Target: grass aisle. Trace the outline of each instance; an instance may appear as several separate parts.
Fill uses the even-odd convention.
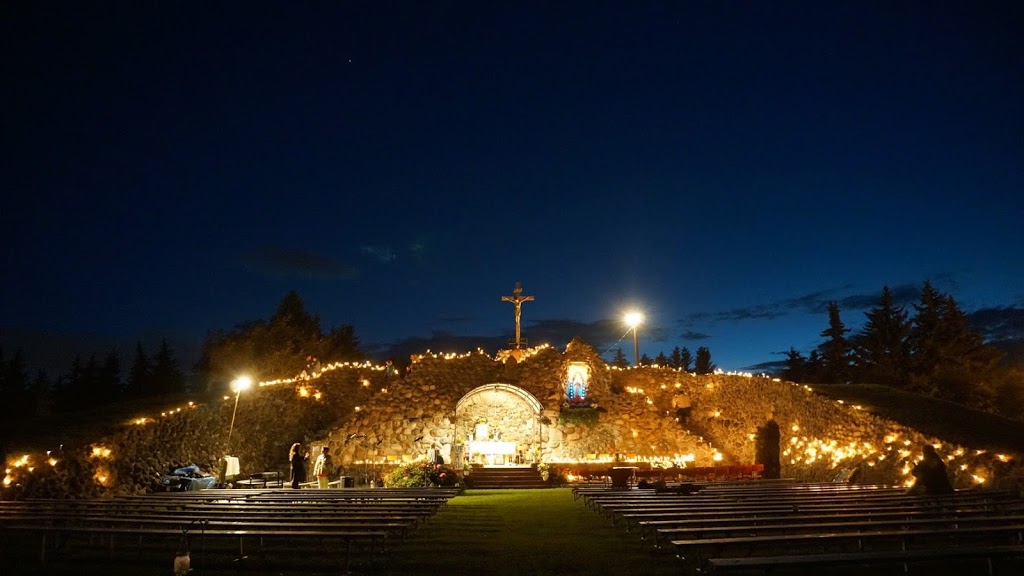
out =
[[[682,564],[669,553],[655,551],[647,544],[641,545],[638,535],[626,532],[573,499],[570,488],[537,490],[471,490],[455,498],[431,520],[414,531],[405,543],[395,545],[390,552],[386,573],[392,575],[476,574],[521,576],[587,574],[680,575]]]

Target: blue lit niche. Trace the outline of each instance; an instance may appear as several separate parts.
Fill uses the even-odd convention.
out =
[[[587,397],[588,391],[590,367],[586,362],[571,362],[568,367],[566,378],[566,399],[570,405],[586,405],[588,401]]]

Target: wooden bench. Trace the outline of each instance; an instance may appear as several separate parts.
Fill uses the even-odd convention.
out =
[[[882,520],[846,520],[834,522],[786,523],[763,525],[745,525],[675,528],[663,528],[655,531],[658,537],[668,540],[687,537],[694,539],[739,536],[758,536],[776,534],[796,534],[816,532],[870,532],[903,529],[907,530],[935,528],[953,529],[976,526],[1024,525],[1024,515],[1004,516],[985,516],[972,517],[947,517]]]
[[[239,543],[239,558],[245,557],[244,542],[245,537],[258,537],[261,545],[266,538],[281,539],[339,539],[346,543],[345,564],[346,574],[350,568],[353,541],[367,541],[372,546],[386,538],[387,532],[383,530],[362,529],[350,530],[281,529],[277,528],[211,529],[196,527],[195,529],[200,538],[221,539],[228,538],[233,539],[237,538]],[[64,526],[58,527],[34,524],[2,526],[5,542],[11,533],[21,535],[32,533],[41,536],[40,555],[40,565],[45,566],[46,562],[47,541],[49,537],[67,537],[73,535],[108,536],[111,555],[114,548],[114,538],[119,535],[126,535],[135,537],[152,536],[176,538],[181,539],[182,533],[180,526],[153,527],[142,528],[99,525],[83,526]]]
[[[619,519],[623,519],[628,532],[632,522],[639,523],[644,521],[667,520],[679,520],[730,517],[741,517],[752,518],[787,515],[791,516],[833,514],[863,513],[912,512],[924,511],[953,513],[958,510],[979,510],[997,513],[1010,513],[1024,509],[1024,501],[995,508],[990,504],[985,502],[952,504],[939,502],[929,503],[912,503],[888,504],[871,502],[855,504],[816,505],[791,506],[783,505],[709,507],[696,509],[679,508],[673,509],[655,509],[618,511],[612,515],[613,525],[617,525]]]
[[[736,569],[743,570],[759,569],[765,571],[776,568],[815,567],[861,565],[902,564],[934,560],[961,560],[978,558],[987,560],[988,575],[993,575],[992,559],[1006,557],[1024,557],[1024,546],[1015,545],[1011,546],[988,546],[934,549],[901,550],[848,553],[769,556],[736,558],[712,558],[707,561],[712,572],[721,573]]]
[[[702,558],[710,556],[706,552],[708,548],[721,551],[730,547],[740,547],[745,554],[756,548],[766,547],[776,550],[781,546],[816,545],[826,543],[847,542],[856,543],[859,551],[863,551],[864,543],[882,540],[894,540],[898,542],[900,550],[908,550],[908,541],[923,538],[952,538],[956,540],[966,536],[991,538],[1010,535],[1015,540],[1014,544],[1020,544],[1024,524],[1012,524],[1003,526],[980,526],[960,528],[906,529],[893,530],[816,533],[778,534],[759,536],[708,538],[684,540],[673,540],[672,544],[681,550],[678,555],[681,559],[692,561],[696,567],[703,566]],[[692,554],[687,555],[686,549],[691,549]]]
[[[746,522],[683,523],[678,527],[658,527],[646,526],[643,528],[654,528],[654,543],[657,547],[662,538],[669,540],[689,535],[700,537],[733,534],[757,535],[776,532],[784,532],[840,530],[873,530],[897,527],[934,526],[960,526],[980,524],[1003,524],[1024,523],[1024,515],[1000,515],[994,516],[987,512],[972,514],[965,513],[954,515],[944,514],[907,516],[906,514],[896,513],[885,515],[863,515],[855,514],[839,516],[827,515],[795,518],[788,516],[780,518],[775,521],[754,523]],[[646,540],[646,532],[642,529],[641,538]]]

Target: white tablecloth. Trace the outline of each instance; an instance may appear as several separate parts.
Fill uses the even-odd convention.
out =
[[[512,442],[492,441],[474,441],[470,443],[470,451],[475,454],[496,455],[511,455],[515,454],[516,443]]]
[[[240,472],[239,460],[237,457],[229,456],[224,457],[226,463],[225,476],[237,476]]]

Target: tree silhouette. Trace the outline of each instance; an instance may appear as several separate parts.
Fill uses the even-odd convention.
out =
[[[611,363],[614,366],[621,368],[626,368],[629,366],[629,362],[622,350],[622,347],[616,348],[614,357]]]
[[[782,373],[782,377],[787,380],[792,382],[801,383],[806,382],[807,368],[807,359],[796,349],[791,347],[787,353],[785,362],[786,366]]]
[[[671,365],[669,359],[663,352],[659,352],[659,354],[654,358],[654,363],[661,367],[667,367]]]
[[[821,381],[825,383],[842,383],[849,382],[852,378],[851,364],[852,360],[852,346],[845,335],[849,330],[843,324],[841,320],[838,306],[836,302],[828,302],[829,327],[819,334],[827,339],[817,347],[821,354],[822,371]]]
[[[676,367],[684,371],[689,372],[693,369],[691,367],[693,360],[691,353],[687,347],[683,347],[680,352],[678,364]]]
[[[131,398],[139,398],[152,393],[151,382],[153,367],[146,355],[140,340],[136,346],[136,351],[133,363],[129,373],[126,385],[127,396]]]
[[[708,374],[712,373],[717,369],[717,365],[711,361],[711,354],[708,348],[702,346],[697,349],[694,367],[694,371],[698,374]]]
[[[154,360],[151,378],[153,389],[160,394],[170,394],[184,392],[184,377],[166,339],[162,339],[161,346]]]
[[[322,362],[351,361],[364,359],[352,327],[345,325],[332,328],[326,337],[321,333],[319,316],[308,312],[297,293],[290,291],[284,297],[269,321],[257,320],[240,324],[230,331],[219,330],[209,334],[202,348],[201,357],[194,369],[205,378],[208,390],[225,386],[233,379],[244,374],[256,379],[291,377],[299,373],[305,366],[305,354],[317,356]]]
[[[884,285],[878,306],[864,314],[867,319],[862,329],[853,339],[855,361],[860,382],[875,383],[905,387],[910,369],[910,354],[907,340],[910,326],[907,312],[902,308],[895,305],[893,295],[889,287]]]

